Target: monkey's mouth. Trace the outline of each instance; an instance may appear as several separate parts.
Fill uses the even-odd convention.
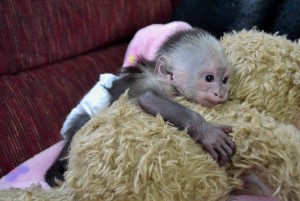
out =
[[[209,100],[202,100],[201,102],[199,101],[198,103],[203,106],[205,107],[212,108],[223,103],[224,102],[217,102]]]

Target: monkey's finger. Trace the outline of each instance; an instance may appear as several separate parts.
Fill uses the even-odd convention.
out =
[[[221,125],[223,124],[217,126],[222,129],[224,133],[225,132],[227,134],[231,133],[233,130],[232,131],[232,126],[226,125]]]
[[[219,159],[218,162],[219,166],[222,167],[227,163],[227,161],[223,159]]]
[[[213,157],[214,161],[217,161],[218,159],[218,153],[212,148],[207,148],[207,150],[211,155]]]
[[[234,154],[235,150],[236,145],[235,144],[230,138],[226,137],[225,136],[225,140],[226,142],[230,147],[233,151]]]
[[[226,151],[223,151],[225,150],[221,147],[220,146],[217,150],[217,151],[220,155],[218,161],[219,161],[219,165],[222,166],[224,166],[226,163],[229,157],[227,155]]]
[[[233,149],[229,146],[231,145],[227,144],[226,140],[222,145],[221,143],[221,146],[225,151],[227,154],[228,159],[230,156],[232,156],[233,152]]]

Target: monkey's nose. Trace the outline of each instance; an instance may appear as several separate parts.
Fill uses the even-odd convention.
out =
[[[214,95],[219,98],[222,99],[224,98],[224,95],[222,94],[216,93],[215,91]]]

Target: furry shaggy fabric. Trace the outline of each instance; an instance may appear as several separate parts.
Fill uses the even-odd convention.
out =
[[[290,42],[283,37],[275,36],[252,30],[254,31],[242,31],[237,33],[225,35],[222,41],[226,49],[228,57],[232,64],[233,70],[231,81],[232,85],[229,97],[246,103],[269,116],[276,118],[279,122],[290,123],[300,128],[300,41],[297,43]]]
[[[284,201],[300,200],[300,132],[297,127],[299,122],[300,84],[300,57],[299,44],[291,42],[282,37],[269,35],[254,30],[228,34],[222,40],[226,48],[227,54],[232,65],[233,75],[231,97],[228,102],[212,109],[188,102],[180,96],[175,100],[189,107],[203,115],[206,120],[213,123],[231,124],[235,130],[231,135],[237,146],[236,152],[231,162],[221,169],[204,150],[189,137],[186,131],[179,131],[159,116],[154,117],[147,114],[128,100],[126,94],[106,110],[92,119],[75,135],[70,152],[70,160],[69,169],[66,174],[66,182],[59,188],[43,192],[36,187],[30,190],[11,190],[0,193],[0,197],[11,198],[31,195],[32,200],[39,200],[42,194],[46,199],[61,200],[56,195],[61,195],[63,200],[150,200],[154,201],[167,200],[228,200],[232,189],[242,188],[241,175],[250,172],[255,173],[271,190],[275,196]]]

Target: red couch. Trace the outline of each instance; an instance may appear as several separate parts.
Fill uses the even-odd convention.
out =
[[[109,72],[116,73],[122,64],[127,44],[137,30],[149,24],[166,22],[171,15],[174,0],[117,0],[113,1],[105,0],[45,0],[41,1],[31,0],[5,0],[0,3],[0,67],[0,142],[1,146],[0,167],[0,177],[22,162],[55,143],[61,139],[59,131],[67,115],[80,99],[97,81],[101,73]]]

